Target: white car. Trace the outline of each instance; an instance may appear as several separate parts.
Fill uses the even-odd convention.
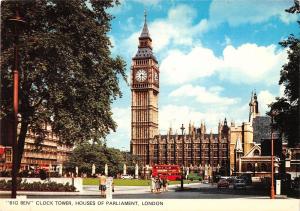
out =
[[[121,179],[132,179],[134,178],[130,175],[121,175]]]

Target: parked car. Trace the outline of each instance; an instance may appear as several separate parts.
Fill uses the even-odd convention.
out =
[[[246,173],[244,174],[243,174],[237,177],[239,179],[243,179],[245,181],[246,185],[251,185],[252,183],[252,181],[251,174]]]
[[[230,185],[228,181],[225,179],[220,179],[218,183],[217,182],[217,187],[220,188],[229,188],[229,184]]]
[[[134,178],[130,175],[121,175],[121,179],[132,179]]]
[[[231,176],[226,179],[230,184],[233,184],[236,178],[237,180],[237,177],[235,176]]]
[[[236,179],[233,184],[233,187],[234,189],[241,188],[245,189],[246,187],[246,181],[243,179]]]
[[[221,178],[221,175],[216,175],[213,177],[213,181],[216,183],[218,183]]]
[[[292,189],[298,190],[299,192],[300,188],[300,177],[296,177],[291,183]]]

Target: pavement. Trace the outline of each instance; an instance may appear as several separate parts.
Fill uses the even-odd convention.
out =
[[[269,199],[268,192],[251,187],[247,187],[246,189],[238,189],[236,190],[231,187],[228,189],[218,189],[215,184],[192,183],[190,184],[184,184],[184,188],[183,192],[180,188],[180,184],[170,185],[167,192],[155,193],[151,193],[149,186],[116,186],[113,195],[113,199]],[[102,198],[98,189],[98,186],[84,186],[82,192],[29,192],[19,191],[17,195],[21,198],[72,198],[93,199]],[[11,192],[7,191],[0,191],[0,198],[9,198]],[[282,195],[276,198],[280,199],[288,199],[289,197]]]

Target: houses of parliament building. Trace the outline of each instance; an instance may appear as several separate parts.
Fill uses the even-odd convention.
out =
[[[185,130],[184,125],[181,126],[181,134],[174,134],[171,128],[166,135],[160,135],[158,125],[158,103],[160,75],[158,62],[152,51],[152,40],[150,36],[145,15],[144,25],[139,40],[138,49],[136,55],[132,58],[131,75],[131,92],[132,96],[131,107],[131,138],[130,147],[131,153],[139,158],[139,164],[144,166],[148,165],[151,166],[155,164],[174,164],[183,165],[187,167],[191,166],[208,165],[214,168],[223,169],[225,174],[229,174],[232,162],[230,161],[231,155],[230,151],[232,147],[230,137],[230,126],[227,125],[227,119],[218,124],[218,134],[207,133],[205,123],[202,122],[198,129],[190,123]],[[236,130],[234,134],[245,132]],[[245,139],[245,147],[246,143],[247,139]]]

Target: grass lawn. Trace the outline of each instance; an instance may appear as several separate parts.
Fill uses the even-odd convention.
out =
[[[117,186],[149,186],[150,184],[150,180],[145,180],[127,179],[114,179],[114,185]],[[83,185],[99,185],[99,179],[95,178],[83,178]],[[180,184],[180,181],[169,181],[169,184]],[[191,183],[196,182],[194,181],[192,182],[188,180],[184,180],[184,184]]]

